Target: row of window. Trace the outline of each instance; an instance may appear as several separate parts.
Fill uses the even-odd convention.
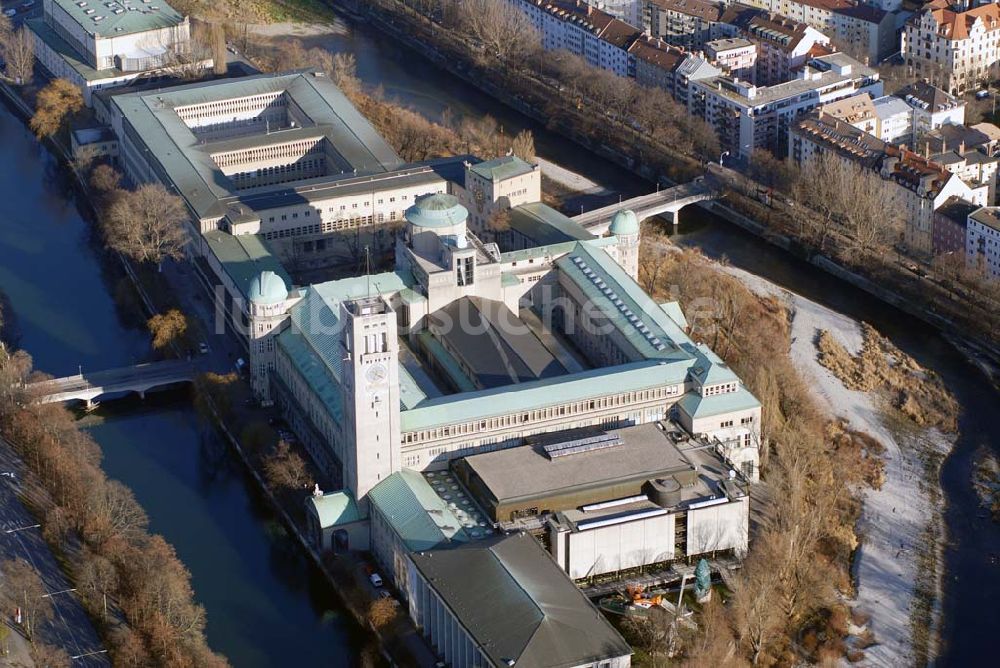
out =
[[[303,140],[281,144],[243,149],[223,153],[213,154],[212,157],[219,168],[266,160],[291,159],[298,160],[307,155],[324,153],[323,138],[310,138]]]
[[[275,92],[241,98],[217,101],[179,107],[174,110],[181,119],[185,121],[212,116],[218,116],[257,111],[261,111],[274,104],[285,107],[288,103],[283,91]]]
[[[403,434],[403,443],[415,444],[447,437],[478,433],[511,427],[517,427],[533,423],[610,408],[623,407],[678,396],[684,387],[680,385],[673,385],[612,395],[519,413],[499,416],[468,423],[441,427]]]

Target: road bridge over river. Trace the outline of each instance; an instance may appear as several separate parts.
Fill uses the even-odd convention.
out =
[[[596,236],[602,236],[607,232],[613,216],[619,211],[626,209],[633,211],[640,221],[653,216],[666,214],[672,224],[677,225],[679,211],[687,205],[715,198],[717,193],[705,182],[704,177],[699,177],[691,182],[660,190],[654,193],[639,196],[575,216],[572,219]]]
[[[27,385],[28,392],[41,403],[51,403],[77,400],[85,402],[89,409],[96,399],[104,395],[134,393],[144,396],[146,392],[174,384],[193,381],[198,374],[206,369],[200,359],[190,360],[169,360],[89,373],[81,373],[76,375],[31,383]]]

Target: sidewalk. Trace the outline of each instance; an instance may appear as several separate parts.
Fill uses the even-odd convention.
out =
[[[4,644],[7,651],[6,655],[2,654],[4,645],[0,645],[0,668],[33,668],[35,664],[30,656],[29,642],[20,634],[18,630],[9,624],[6,624],[9,632]]]

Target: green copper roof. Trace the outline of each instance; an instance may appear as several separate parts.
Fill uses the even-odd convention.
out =
[[[526,411],[553,405],[602,397],[629,391],[683,384],[692,360],[685,359],[676,361],[647,361],[585,371],[580,373],[521,383],[512,392],[510,386],[427,399],[415,408],[401,413],[401,428],[403,432],[417,431],[433,427],[471,422],[482,418]]]
[[[671,301],[660,304],[660,306],[667,315],[672,320],[682,329],[687,329],[689,324],[678,301]]]
[[[465,222],[468,217],[468,210],[452,195],[441,193],[418,196],[415,202],[405,213],[406,220],[416,226],[427,228],[435,228],[450,227]]]
[[[534,170],[534,166],[518,157],[514,156],[506,156],[476,164],[471,167],[472,171],[486,179],[492,181],[503,180],[530,173]]]
[[[759,401],[745,388],[741,386],[737,392],[721,394],[705,397],[693,392],[689,392],[682,397],[678,403],[679,408],[692,418],[700,418],[723,414],[735,411],[752,409],[760,406]]]
[[[444,500],[438,496],[420,473],[409,469],[403,469],[375,485],[366,496],[375,511],[381,514],[398,535],[408,550],[413,552],[447,546],[451,544],[468,542],[470,538]]]
[[[277,335],[277,344],[286,354],[291,362],[336,423],[340,424],[342,417],[342,397],[338,379],[320,357],[306,344],[302,335],[290,328]]]
[[[251,280],[247,295],[250,301],[260,304],[277,304],[288,298],[288,290],[286,284],[280,276],[271,270],[265,270]]]
[[[306,501],[315,509],[321,529],[360,521],[365,519],[352,496],[347,490],[324,494],[320,497],[312,496]]]
[[[252,284],[263,272],[271,273],[286,286],[292,286],[291,279],[280,262],[272,252],[267,242],[258,235],[234,235],[218,230],[212,230],[203,235],[211,251],[245,298],[249,298]],[[288,296],[286,291],[282,299]]]
[[[642,357],[653,359],[690,359],[694,353],[694,344],[687,335],[639,285],[605,252],[586,243],[581,243],[572,251],[555,262],[563,275],[573,281],[589,302],[592,309],[598,309]]]
[[[48,0],[54,5],[65,12],[89,34],[110,38],[176,26],[183,22],[184,17],[163,0],[93,0],[86,2],[79,0]]]
[[[536,246],[541,246],[571,241],[593,239],[594,235],[565,215],[543,203],[539,202],[521,205],[510,209],[510,228],[524,236]]]
[[[630,210],[620,210],[613,217],[609,229],[610,233],[617,236],[622,235],[637,235],[640,231],[640,227],[638,219],[635,213]]]

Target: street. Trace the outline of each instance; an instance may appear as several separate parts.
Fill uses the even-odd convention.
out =
[[[17,495],[17,488],[24,468],[6,441],[0,440],[0,471],[15,473],[14,480],[8,476],[0,476],[0,560],[22,558],[35,568],[52,598],[53,616],[39,625],[36,631],[37,639],[46,644],[61,648],[74,658],[72,665],[78,667],[111,666],[107,655],[102,653],[103,646],[78,597],[71,591],[72,585],[65,576],[43,538],[36,520],[22,504]],[[3,609],[3,617],[10,617],[14,611]]]

